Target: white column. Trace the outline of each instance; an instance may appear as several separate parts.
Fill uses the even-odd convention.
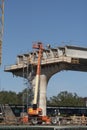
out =
[[[47,83],[47,79],[46,75],[40,75],[40,82],[39,95],[39,108],[42,108],[43,112],[43,115],[46,115],[46,95]]]

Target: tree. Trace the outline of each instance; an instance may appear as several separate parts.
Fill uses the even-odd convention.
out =
[[[20,92],[17,94],[16,92],[8,91],[1,91],[0,94],[0,104],[15,104],[13,105],[18,104],[24,104],[24,105],[28,103],[30,105],[32,101],[32,90],[28,88],[27,90],[27,88],[25,89],[21,92]]]
[[[18,96],[17,94],[19,101],[18,99],[19,104],[25,104],[23,105],[27,104],[30,105],[32,101],[32,96],[33,94],[32,89],[28,88],[25,88],[23,91],[18,93]]]
[[[18,103],[17,94],[15,92],[9,91],[10,92],[6,91],[1,91],[0,94],[0,104],[17,104]]]
[[[57,96],[49,97],[51,98],[47,101],[47,105],[52,106],[85,106],[85,104],[83,98],[79,97],[76,93],[72,93],[65,91],[60,92]]]

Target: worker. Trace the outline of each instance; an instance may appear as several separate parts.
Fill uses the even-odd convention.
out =
[[[84,114],[82,114],[81,121],[82,126],[84,124],[85,124],[86,119]]]

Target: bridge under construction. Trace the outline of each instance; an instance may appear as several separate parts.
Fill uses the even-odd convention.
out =
[[[41,62],[41,67],[40,80],[39,97],[39,102],[38,106],[43,109],[43,115],[46,115],[46,93],[47,85],[51,77],[55,74],[63,70],[81,71],[86,72],[87,72],[87,48],[74,46],[69,46],[67,45],[63,47],[59,47],[53,48],[49,45],[47,47],[43,49],[42,57]],[[31,85],[34,91],[35,87],[36,71],[38,61],[38,57],[39,51],[37,50],[33,50],[35,51],[31,52],[20,55],[17,56],[17,60],[16,64],[8,66],[6,66],[5,71],[6,72],[10,72],[14,75],[26,78]]]

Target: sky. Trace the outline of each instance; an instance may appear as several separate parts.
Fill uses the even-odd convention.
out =
[[[26,87],[24,84],[24,79],[20,77],[13,76],[12,73],[6,72],[4,72],[4,67],[11,65],[16,63],[16,58],[18,54],[22,54],[24,53],[31,52],[32,48],[33,42],[41,41],[44,45],[45,47],[48,43],[53,47],[68,45],[73,45],[85,47],[87,48],[87,0],[5,0],[4,29],[3,41],[2,54],[2,64],[0,68],[0,90],[3,91],[1,90],[20,92]],[[66,91],[74,93],[77,93],[77,95],[83,97],[87,97],[87,74],[86,72],[66,71],[62,71],[52,76],[48,84],[47,89],[47,97],[50,97],[56,95],[62,91]]]

